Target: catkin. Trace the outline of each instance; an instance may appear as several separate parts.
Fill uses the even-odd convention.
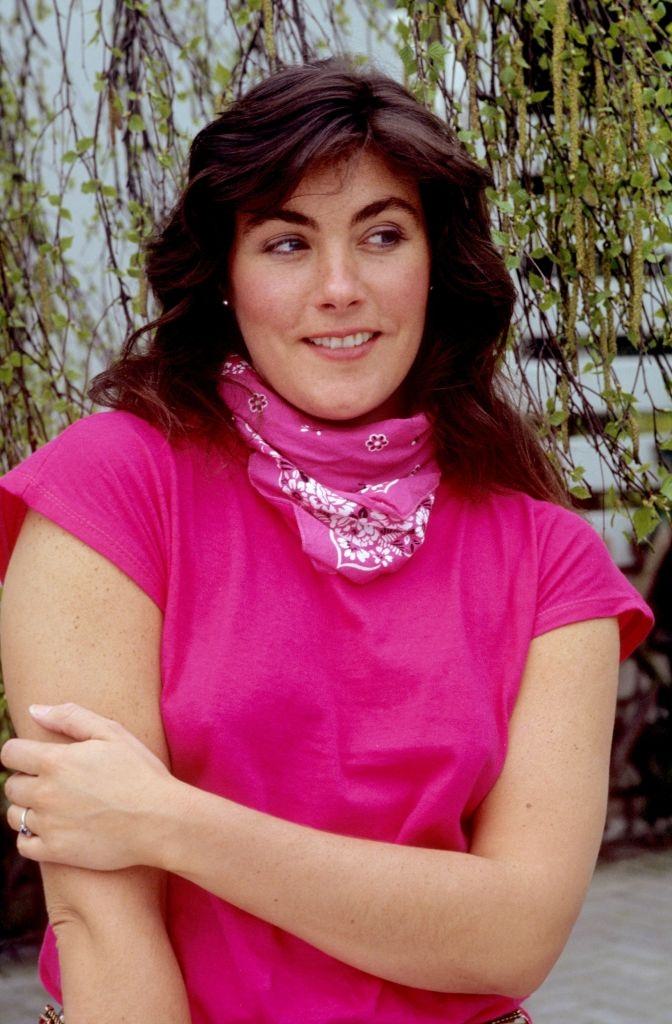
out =
[[[599,345],[602,359],[603,381],[603,386],[604,390],[611,390],[612,386],[612,378],[609,345],[609,323],[606,308],[603,314],[600,329]],[[609,303],[607,299],[607,308],[610,308]]]
[[[569,417],[569,385],[567,379],[563,376],[560,380],[558,386],[558,392],[562,410],[565,415],[561,425],[561,436],[563,449],[567,454],[569,451],[569,427],[568,423]]]
[[[566,341],[569,355],[574,373],[578,375],[578,351],[576,327],[579,288],[577,279],[572,279],[569,285],[569,295],[567,309]]]
[[[615,133],[616,131],[614,122],[610,120],[605,124],[604,131],[604,179],[609,193],[613,191],[616,185],[616,179],[615,152],[616,144]]]
[[[591,215],[588,220],[588,235],[586,247],[585,267],[584,270],[588,287],[593,291],[596,285],[597,269],[596,263],[597,241],[597,229],[594,217]]]
[[[576,266],[579,273],[583,273],[586,258],[585,247],[584,222],[582,202],[580,196],[574,196],[572,202],[575,236],[576,258]]]
[[[264,30],[263,28],[264,39],[270,63],[273,64],[276,56],[276,51],[274,29],[274,21],[273,0],[263,0],[263,14]]]
[[[472,131],[480,131],[479,120],[480,122],[477,95],[477,70],[476,51],[474,46],[469,48],[467,56],[467,75],[469,90],[469,126]]]
[[[461,62],[463,60],[466,49],[469,47],[471,53],[472,35],[471,30],[465,20],[460,16],[457,23],[460,30],[461,35],[456,52],[457,60]]]
[[[516,59],[515,66],[516,77],[515,81],[516,87],[520,94],[517,100],[518,151],[522,159],[527,148],[528,139],[527,124],[527,104],[525,96],[525,86],[523,68]],[[522,40],[516,39],[515,52],[516,58],[522,54]]]
[[[123,120],[121,112],[119,108],[119,104],[118,95],[113,85],[110,85],[108,91],[108,106],[109,128],[110,143],[114,144],[115,138],[115,131],[120,130],[123,126]]]
[[[37,278],[39,293],[40,312],[46,331],[50,330],[53,313],[53,302],[47,274],[45,257],[43,253],[39,253],[37,265]]]
[[[557,0],[553,29],[552,70],[553,99],[556,130],[559,135],[563,129],[562,56],[564,48],[566,27],[568,19],[568,0]]]
[[[600,60],[596,58],[594,59],[595,89],[596,103],[598,108],[604,108],[606,105],[606,92],[603,69]]]
[[[640,334],[642,311],[642,304],[644,285],[644,272],[642,221],[642,210],[636,209],[633,225],[633,237],[631,259],[631,281],[630,332],[637,346],[640,344]]]
[[[579,163],[580,141],[579,108],[579,91],[580,79],[578,69],[572,67],[569,74],[568,84],[569,110],[570,117],[569,124],[569,154],[570,170],[575,173]]]
[[[632,440],[633,448],[632,448],[634,460],[639,463],[640,459],[639,444],[640,431],[638,422],[632,410],[630,410],[628,414],[628,422],[630,429]]]

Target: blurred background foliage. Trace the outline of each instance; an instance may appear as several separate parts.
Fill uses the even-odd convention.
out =
[[[520,305],[509,335],[507,365],[551,458],[562,468],[579,506],[594,507],[595,501],[627,510],[636,543],[645,544],[672,515],[672,413],[672,261],[672,3],[617,0],[398,0],[242,0],[197,4],[176,0],[105,0],[97,4],[15,0],[0,11],[0,174],[3,196],[0,243],[0,472],[6,471],[71,422],[96,410],[87,398],[88,383],[119,348],[124,337],[154,313],[143,270],[142,242],[169,207],[184,178],[188,146],[196,131],[256,81],[283,65],[348,51],[394,75],[455,128],[466,149],[492,172],[493,235],[519,288]],[[624,353],[639,361],[643,381],[654,369],[668,399],[640,411],[636,396],[620,384],[613,361]],[[596,495],[572,455],[569,437],[578,433],[592,442],[617,484],[605,495]],[[551,359],[553,379],[543,396],[523,372],[531,356]],[[658,463],[640,458],[639,437],[644,431],[654,437]],[[4,697],[0,696],[0,740],[11,732]],[[672,792],[672,764],[659,769]]]

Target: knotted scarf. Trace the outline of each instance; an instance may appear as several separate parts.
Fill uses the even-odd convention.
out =
[[[402,567],[423,542],[440,475],[432,441],[431,426],[424,412],[408,418],[393,418],[363,426],[341,425],[312,418],[286,401],[257,375],[255,369],[239,356],[233,356],[223,365],[219,389],[237,428],[249,448],[248,475],[253,486],[297,525],[302,547],[318,571],[339,573],[359,584]]]

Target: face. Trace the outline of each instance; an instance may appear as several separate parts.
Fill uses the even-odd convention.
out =
[[[261,377],[293,406],[315,417],[358,425],[405,414],[404,382],[418,351],[423,333],[430,272],[430,250],[417,183],[400,178],[380,158],[368,153],[355,156],[345,165],[316,169],[305,176],[283,207],[259,223],[251,214],[238,212],[229,263],[228,297],[253,365]],[[343,347],[343,340],[357,344]]]

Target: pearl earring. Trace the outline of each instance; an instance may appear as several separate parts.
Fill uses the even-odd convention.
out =
[[[229,301],[228,299],[224,299],[222,303],[224,306],[228,306],[229,305]]]

